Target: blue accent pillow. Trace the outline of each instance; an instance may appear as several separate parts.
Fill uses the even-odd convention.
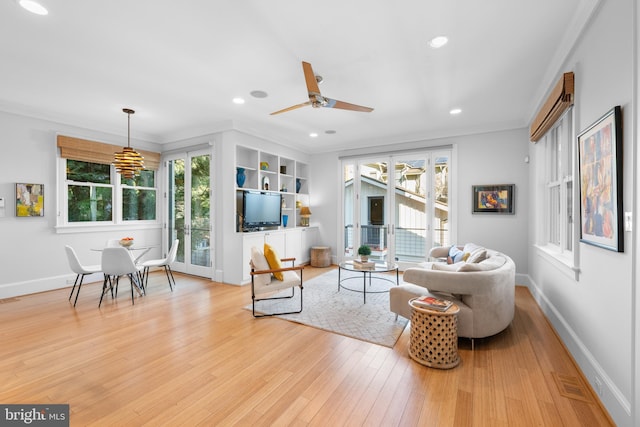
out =
[[[448,256],[451,261],[451,263],[456,263],[462,261],[465,253],[454,245],[450,248],[448,255]]]

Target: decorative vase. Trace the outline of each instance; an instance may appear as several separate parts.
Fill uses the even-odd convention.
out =
[[[282,216],[282,221],[283,227],[287,227],[288,219],[288,214],[287,216],[286,214]]]
[[[368,260],[368,256],[362,255],[360,257],[361,262],[367,262]]]
[[[245,182],[246,178],[245,169],[243,168],[238,167],[237,170],[236,181],[239,188],[242,188]]]
[[[300,179],[298,178],[296,178],[296,193],[299,193],[301,188],[301,184],[302,184]]]

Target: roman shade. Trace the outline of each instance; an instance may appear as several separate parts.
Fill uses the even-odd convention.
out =
[[[123,147],[119,146],[61,135],[57,135],[57,145],[61,151],[61,157],[68,159],[103,164],[112,164],[114,160],[114,153],[121,151]],[[136,150],[141,153],[144,158],[145,169],[156,170],[159,168],[160,160],[160,153],[141,150]]]
[[[563,74],[560,80],[556,85],[535,118],[530,128],[530,141],[535,142],[541,139],[544,134],[550,129],[557,120],[574,102],[574,72],[568,72]]]

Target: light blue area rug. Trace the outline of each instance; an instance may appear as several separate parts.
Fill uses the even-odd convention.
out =
[[[384,276],[393,279],[393,283],[374,277],[370,287],[367,279],[366,305],[363,301],[363,294],[342,288],[338,291],[338,271],[337,269],[303,282],[303,313],[276,316],[277,317],[323,330],[354,338],[388,347],[393,347],[409,321],[399,316],[396,321],[396,315],[389,310],[389,288],[395,286],[395,274]],[[255,311],[262,312],[289,311],[299,306],[299,289],[296,289],[296,294],[294,298],[284,300],[262,301],[257,302]],[[362,273],[343,272],[341,278],[354,277],[343,282],[343,286],[361,291],[363,287]],[[291,295],[291,290],[286,290],[274,295]],[[244,308],[251,311],[251,304]],[[380,293],[369,293],[372,291],[385,291]]]

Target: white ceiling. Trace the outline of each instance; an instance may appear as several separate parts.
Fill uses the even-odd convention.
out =
[[[319,3],[303,0],[106,0],[39,0],[50,11],[48,16],[33,15],[20,8],[14,0],[0,0],[0,109],[121,135],[126,133],[126,116],[121,110],[124,106],[137,110],[131,121],[132,137],[163,144],[232,127],[311,153],[527,126],[548,87],[558,76],[560,63],[599,0],[396,0],[325,0]],[[301,61],[309,61],[325,81],[319,86],[324,96],[375,108],[371,113],[307,107],[272,117],[269,113],[308,100]],[[428,41],[436,35],[448,35],[449,43],[439,51],[428,47]],[[264,90],[269,96],[261,100],[248,94],[254,90]],[[245,97],[245,105],[232,104],[233,97]],[[450,116],[449,109],[460,107],[463,114]],[[309,138],[310,131],[319,133],[318,138]]]

